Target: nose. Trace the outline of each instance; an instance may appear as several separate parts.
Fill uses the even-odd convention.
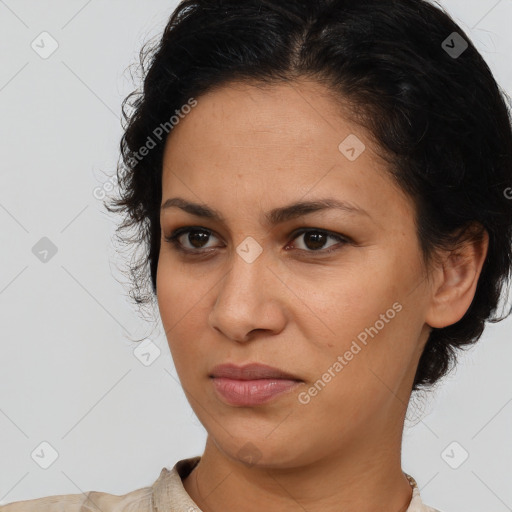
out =
[[[258,332],[264,332],[268,334],[278,334],[283,330],[286,324],[285,295],[284,286],[269,267],[263,253],[251,264],[234,252],[230,269],[219,284],[216,300],[209,315],[209,324],[225,336],[235,341],[244,343],[254,339]]]

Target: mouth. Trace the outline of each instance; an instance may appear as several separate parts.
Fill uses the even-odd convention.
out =
[[[233,364],[224,364],[215,366],[209,376],[212,378],[225,378],[239,380],[278,379],[283,379],[303,382],[302,380],[288,372],[266,365],[256,363],[253,363],[242,366],[237,366]]]
[[[214,388],[221,400],[229,405],[246,407],[260,405],[275,399],[291,391],[304,382],[296,376],[276,368],[265,365],[252,363],[241,367],[231,364],[218,365],[214,368],[209,376],[213,383]]]

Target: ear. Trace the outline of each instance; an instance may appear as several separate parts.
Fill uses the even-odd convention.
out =
[[[470,306],[475,294],[476,288],[487,253],[489,240],[488,232],[482,228],[481,235],[475,237],[453,251],[446,251],[442,258],[442,262],[434,271],[435,276],[431,300],[425,321],[428,325],[434,328],[442,328],[454,324],[462,318]]]

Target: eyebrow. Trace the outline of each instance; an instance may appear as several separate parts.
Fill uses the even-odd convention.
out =
[[[331,209],[335,209],[347,212],[347,213],[364,215],[371,218],[368,212],[362,208],[346,201],[342,201],[332,198],[325,198],[312,201],[300,201],[286,206],[273,209],[265,214],[265,220],[270,225],[276,225],[296,218],[305,215],[320,211]],[[174,197],[166,200],[161,207],[161,211],[174,207],[177,207],[186,212],[195,216],[214,220],[221,223],[225,223],[223,216],[217,211],[204,204],[200,204],[188,201],[182,198]]]

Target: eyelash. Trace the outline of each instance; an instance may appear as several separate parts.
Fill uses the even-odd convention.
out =
[[[164,237],[165,241],[171,243],[176,251],[195,257],[205,256],[215,250],[215,248],[199,249],[193,250],[184,248],[179,242],[179,238],[183,235],[194,231],[205,232],[210,236],[214,233],[207,228],[191,226],[178,228],[169,235]],[[306,233],[320,233],[336,240],[343,245],[340,246],[334,245],[326,249],[313,250],[297,249],[302,252],[309,254],[317,254],[324,255],[329,254],[338,250],[345,245],[354,242],[348,237],[344,236],[321,229],[309,228],[308,229],[302,228],[294,231],[290,236],[293,237],[292,241]]]

